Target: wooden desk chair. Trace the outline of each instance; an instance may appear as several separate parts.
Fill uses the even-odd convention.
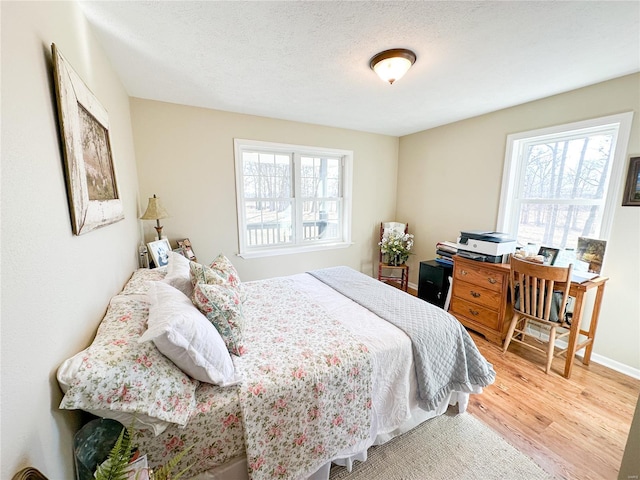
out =
[[[570,334],[569,325],[564,324],[565,312],[571,281],[571,274],[572,266],[566,267],[557,267],[537,264],[511,257],[510,287],[514,313],[504,343],[503,352],[506,352],[512,340],[527,348],[545,353],[547,357],[545,372],[549,373],[553,357],[563,354],[567,349],[555,352],[555,341]],[[545,349],[526,341],[526,336],[533,336],[526,330],[530,322],[549,330],[549,337]],[[561,329],[563,333],[558,333],[556,329]],[[534,337],[539,341],[538,336]]]
[[[384,260],[382,251],[379,248],[379,257],[378,280],[397,285],[402,290],[406,292],[408,289],[409,266],[405,264],[401,265],[391,265]],[[395,222],[382,222],[380,225],[380,234],[379,239],[381,242],[385,232],[389,230],[394,230],[405,233],[408,233],[408,222],[407,224]]]

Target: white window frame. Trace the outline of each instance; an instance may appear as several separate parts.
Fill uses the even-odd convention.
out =
[[[343,248],[351,246],[353,155],[353,151],[347,150],[278,143],[244,139],[234,139],[234,146],[238,225],[239,251],[238,255],[244,258],[255,258]],[[246,222],[244,204],[243,160],[242,151],[254,149],[289,155],[293,155],[292,182],[295,214],[293,220],[295,227],[299,232],[302,228],[302,210],[301,205],[302,199],[298,190],[300,183],[300,156],[319,156],[342,157],[342,182],[341,186],[342,196],[342,223],[341,228],[342,238],[335,241],[304,241],[296,234],[297,242],[290,245],[258,246],[252,247],[246,244]]]
[[[620,191],[623,180],[626,155],[634,112],[625,113],[596,118],[583,121],[508,135],[507,140],[500,201],[497,224],[497,231],[505,232],[517,237],[519,203],[516,197],[521,188],[523,162],[522,153],[519,147],[522,141],[539,137],[555,135],[562,136],[574,130],[581,130],[618,125],[618,134],[612,145],[613,156],[606,195],[603,204],[602,219],[600,229],[596,234],[599,239],[607,240],[611,231],[615,210],[619,203],[620,197]]]

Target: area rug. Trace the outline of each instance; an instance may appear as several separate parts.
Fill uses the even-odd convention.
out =
[[[370,448],[367,461],[363,463],[357,462],[350,474],[344,467],[332,466],[330,480],[410,480],[471,479],[492,480],[517,479],[538,480],[555,478],[547,473],[532,460],[519,451],[500,436],[468,413],[456,415],[448,414],[429,420],[418,427],[392,440],[384,445]]]

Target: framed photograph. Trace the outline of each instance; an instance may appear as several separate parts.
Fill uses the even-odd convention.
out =
[[[576,254],[576,259],[580,261],[588,263],[588,271],[591,273],[601,274],[601,270],[607,242],[604,240],[594,239],[583,237],[579,237],[578,240]]]
[[[123,207],[118,191],[110,143],[108,113],[53,44],[52,50],[58,112],[65,164],[65,170],[73,231],[75,235],[80,235],[97,228],[117,222],[124,218]]]
[[[630,159],[629,168],[626,181],[625,192],[622,205],[625,206],[640,206],[640,157],[632,157]]]
[[[168,264],[168,260],[169,254],[172,250],[169,241],[166,239],[162,239],[147,244],[149,252],[154,263],[156,267],[164,266]]]
[[[197,259],[193,251],[192,246],[190,241],[187,237],[186,239],[179,241],[178,242],[178,246],[183,250],[182,254],[191,261],[197,262]]]
[[[544,264],[547,265],[554,265],[554,264],[559,253],[559,249],[548,247],[541,246],[538,252],[538,255],[542,255],[544,258]]]

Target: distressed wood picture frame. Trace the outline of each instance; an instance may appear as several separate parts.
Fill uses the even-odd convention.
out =
[[[55,44],[51,44],[52,51],[57,102],[61,136],[63,144],[65,170],[73,231],[75,235],[81,235],[97,228],[111,224],[124,219],[123,207],[118,191],[110,141],[108,113],[58,50]]]
[[[629,168],[627,175],[624,196],[622,206],[640,206],[640,157],[630,157]]]

